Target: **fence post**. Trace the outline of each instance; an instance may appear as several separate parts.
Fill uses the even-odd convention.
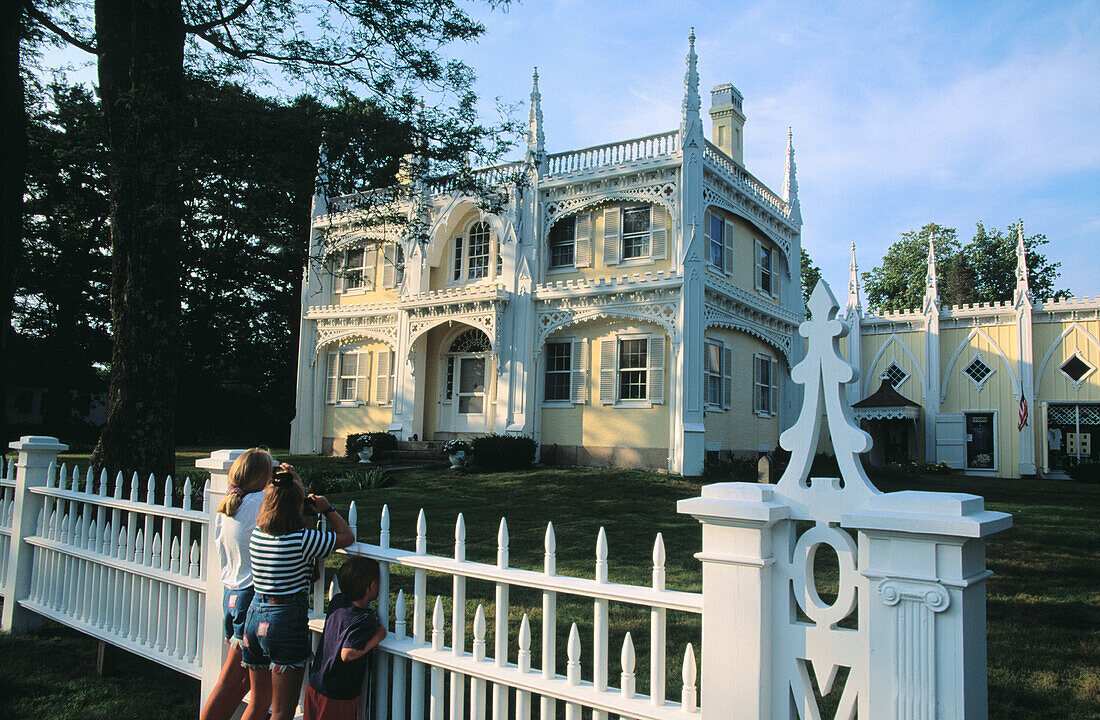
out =
[[[703,486],[700,497],[678,501],[678,511],[696,517],[702,525],[702,551],[695,556],[701,561],[703,578],[702,651],[700,681],[702,692],[700,705],[702,720],[732,719],[755,720],[769,716],[771,709],[770,686],[771,676],[773,591],[773,546],[778,523],[782,527],[789,516],[789,506],[774,499],[774,486],[751,483],[720,483]]]
[[[29,492],[30,487],[45,486],[50,465],[55,462],[58,454],[68,449],[67,445],[60,443],[57,438],[45,436],[23,436],[19,441],[10,443],[9,447],[18,453],[7,575],[3,590],[4,602],[1,629],[6,632],[17,634],[35,630],[41,626],[42,617],[27,610],[18,603],[29,595],[33,566],[33,547],[23,541],[35,534],[38,517],[43,508],[43,496]]]
[[[223,634],[223,586],[221,578],[219,553],[214,540],[215,517],[218,507],[228,490],[228,473],[233,461],[245,450],[217,450],[208,457],[196,460],[196,467],[210,471],[210,481],[204,496],[204,506],[207,516],[207,532],[203,549],[206,587],[202,645],[202,666],[200,708],[206,700],[216,683],[227,652]]]
[[[985,580],[992,574],[985,567],[985,537],[1012,526],[1011,515],[985,510],[982,497],[967,494],[908,491],[882,495],[866,510],[844,515],[842,526],[859,531],[862,575],[870,581],[868,603],[869,699],[870,717],[936,717],[985,720],[988,714]]]

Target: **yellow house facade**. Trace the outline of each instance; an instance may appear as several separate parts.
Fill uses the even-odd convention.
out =
[[[920,309],[875,315],[862,313],[853,245],[846,316],[849,332],[845,348],[848,360],[860,370],[860,379],[847,387],[856,416],[874,439],[870,460],[876,464],[914,460],[946,464],[969,474],[1008,477],[1039,474],[1061,476],[1071,463],[1100,459],[1100,373],[1100,299],[1038,300],[1031,296],[1021,228],[1017,246],[1016,288],[1013,301],[956,307],[939,305],[934,252],[930,252],[923,305]],[[897,394],[892,401],[869,400],[886,383]]]
[[[357,226],[365,196],[315,198],[310,255],[323,260],[306,268],[303,287],[296,418],[292,425],[292,453],[341,453],[347,433],[388,430],[402,440],[443,440],[497,432],[535,437],[543,462],[657,468],[690,475],[701,473],[705,455],[754,455],[775,449],[780,428],[794,420],[788,369],[800,359],[801,344],[793,341],[805,311],[800,290],[801,216],[790,136],[783,193],[772,192],[743,167],[743,98],[728,83],[712,89],[712,143],[704,137],[693,34],[690,40],[680,129],[647,137],[555,154],[546,153],[537,73],[534,77],[525,160],[475,171],[506,199],[495,213],[444,183],[420,186],[407,211],[424,213],[428,236],[406,237],[401,231]]]

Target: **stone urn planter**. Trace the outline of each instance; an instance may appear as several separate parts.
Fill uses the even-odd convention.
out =
[[[451,469],[459,469],[464,466],[466,458],[466,452],[462,450],[457,451],[448,455],[449,460],[451,464]]]
[[[371,459],[374,453],[374,448],[370,445],[365,445],[358,453],[360,463],[367,464],[371,462]]]

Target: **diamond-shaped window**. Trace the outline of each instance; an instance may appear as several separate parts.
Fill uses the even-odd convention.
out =
[[[964,372],[980,387],[994,370],[987,364],[986,364],[980,356],[976,356],[969,365],[964,368]]]
[[[896,389],[910,376],[893,361],[881,374],[880,378],[889,380],[892,386]]]
[[[1075,383],[1079,383],[1091,373],[1094,368],[1082,359],[1076,352],[1073,356],[1060,366],[1060,370]]]

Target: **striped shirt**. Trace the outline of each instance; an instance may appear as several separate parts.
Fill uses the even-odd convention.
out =
[[[288,595],[309,590],[312,574],[311,561],[329,556],[335,548],[336,533],[303,529],[280,535],[272,535],[255,528],[252,533],[249,546],[255,590],[258,594],[271,595]]]

